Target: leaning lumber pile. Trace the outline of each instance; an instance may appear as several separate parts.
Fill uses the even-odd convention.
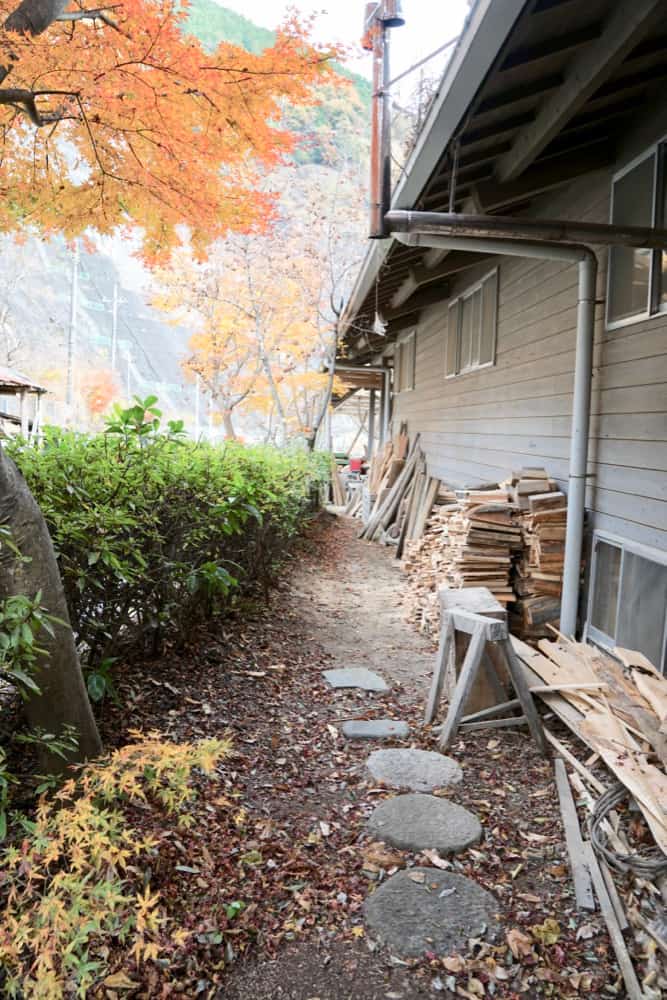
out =
[[[401,556],[406,541],[420,537],[424,529],[428,514],[432,507],[440,484],[438,480],[428,475],[425,457],[419,446],[419,434],[410,444],[406,430],[403,426],[398,436],[393,442],[388,442],[372,462],[366,487],[367,505],[361,509],[362,527],[358,536],[368,540],[397,546],[397,556]]]
[[[512,642],[531,688],[576,738],[567,746],[567,736],[557,736],[545,727],[545,736],[571,770],[569,778],[579,805],[588,811],[584,832],[583,875],[588,868],[624,979],[627,996],[637,1000],[663,995],[667,981],[667,921],[664,916],[667,888],[667,680],[641,653],[616,647],[612,655],[594,647],[559,637],[557,641],[540,640],[538,650],[513,637]],[[586,754],[577,753],[582,744],[587,746]],[[583,763],[581,758],[594,751]]]

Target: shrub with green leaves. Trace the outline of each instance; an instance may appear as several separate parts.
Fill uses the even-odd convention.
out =
[[[281,450],[230,443],[216,446],[187,439],[178,421],[162,430],[155,398],[148,398],[127,409],[113,411],[104,433],[92,435],[49,427],[39,448],[16,442],[10,449],[44,514],[55,545],[72,622],[87,673],[90,695],[98,699],[110,692],[110,668],[116,655],[157,653],[166,635],[186,639],[197,625],[213,616],[239,587],[269,586],[279,554],[298,528],[311,500],[314,488],[328,476],[325,458],[296,449]]]

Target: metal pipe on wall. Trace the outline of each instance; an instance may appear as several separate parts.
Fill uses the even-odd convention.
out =
[[[406,245],[450,250],[455,249],[543,259],[567,260],[578,264],[579,272],[575,361],[568,487],[567,519],[560,622],[560,629],[566,636],[576,634],[584,529],[594,334],[596,285],[598,268],[596,255],[589,247],[578,244],[555,244],[518,238],[490,238],[484,235],[476,236],[436,235],[432,229],[428,232],[395,232],[394,237]],[[444,221],[440,231],[451,229],[448,221]],[[395,213],[407,216],[413,213]]]
[[[369,412],[368,435],[367,457],[369,462],[373,455],[375,435],[376,413],[376,389],[369,389]]]

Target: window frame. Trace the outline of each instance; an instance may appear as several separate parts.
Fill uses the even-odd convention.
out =
[[[416,330],[412,330],[396,342],[395,364],[396,370],[396,385],[398,394],[405,392],[413,391],[415,387],[416,375]],[[405,377],[404,366],[407,358],[409,365],[410,375],[409,384],[405,384]]]
[[[615,636],[609,636],[592,625],[591,619],[593,611],[598,558],[597,543],[601,542],[620,549],[621,557],[619,572],[619,583],[616,607],[616,630],[617,632],[623,587],[623,577],[626,552],[630,553],[667,568],[667,552],[620,537],[602,530],[595,529],[592,536],[591,565],[588,586],[586,617],[584,629],[584,639],[610,651],[618,644]],[[655,665],[659,672],[667,678],[667,608],[666,610],[661,649],[660,662]]]
[[[660,200],[659,188],[663,189],[663,197],[667,196],[667,133],[627,163],[612,175],[609,220],[613,226],[615,184],[649,157],[654,157],[652,204],[651,209],[652,227],[657,227],[660,210]],[[659,301],[659,273],[661,269],[661,260],[662,250],[651,250],[651,263],[649,271],[649,286],[646,311],[624,318],[616,320],[610,319],[609,312],[611,301],[611,282],[612,278],[611,257],[612,248],[608,249],[607,260],[606,292],[605,311],[605,328],[611,331],[658,317],[667,314],[667,304],[661,307]]]
[[[445,350],[444,374],[445,380],[455,379],[496,365],[496,359],[498,320],[499,266],[497,265],[487,272],[477,281],[464,289],[448,303],[447,312],[448,317]],[[460,368],[461,356],[461,337],[463,313],[461,304],[480,291],[480,304],[479,308],[480,318],[478,353],[481,348],[482,340],[482,325],[484,317],[484,285],[495,277],[495,297],[493,315],[492,344],[492,356],[489,361],[473,363],[464,368]],[[451,331],[451,319],[454,314],[456,318],[455,371],[448,374],[448,356]],[[473,354],[473,344],[471,340],[471,358]]]

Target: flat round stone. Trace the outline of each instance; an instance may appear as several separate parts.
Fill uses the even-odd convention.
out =
[[[374,837],[400,849],[418,851],[426,849],[434,849],[442,855],[457,853],[480,841],[482,834],[482,827],[477,817],[459,805],[431,795],[416,793],[410,793],[387,799],[379,804],[369,818],[367,828]]]
[[[498,906],[495,898],[471,879],[434,868],[413,868],[401,871],[384,882],[364,903],[364,915],[368,927],[378,940],[400,958],[418,957],[428,950],[439,956],[445,956],[466,949],[469,937],[495,938],[500,928],[496,918]]]
[[[384,739],[388,738],[405,739],[409,734],[409,727],[407,723],[402,721],[389,719],[380,719],[376,720],[352,720],[345,722],[342,726],[343,735],[349,739]]]
[[[462,778],[462,770],[454,760],[436,752],[413,749],[392,748],[374,751],[368,759],[367,767],[374,780],[395,788],[407,788],[414,791],[425,792],[460,782]]]
[[[324,679],[334,688],[357,688],[370,691],[385,692],[390,689],[384,679],[376,673],[364,668],[345,668],[324,671],[323,672]]]

